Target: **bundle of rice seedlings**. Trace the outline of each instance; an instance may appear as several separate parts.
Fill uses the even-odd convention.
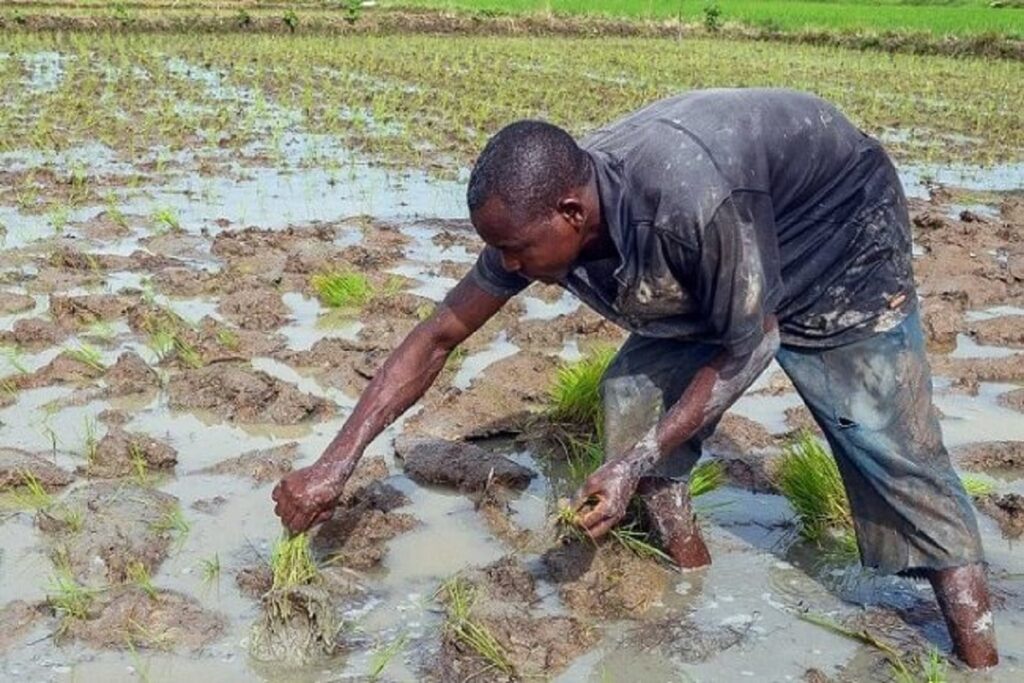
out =
[[[690,497],[695,498],[704,495],[722,486],[726,481],[725,468],[719,460],[709,460],[697,464],[690,473],[688,487]]]
[[[302,533],[291,536],[284,536],[273,546],[270,563],[273,576],[272,590],[281,590],[312,583],[318,579],[320,573],[310,549],[308,534]]]
[[[372,288],[367,278],[360,273],[335,271],[313,275],[311,285],[322,303],[333,308],[360,308],[369,301],[373,293]]]
[[[549,390],[549,400],[548,417],[555,422],[568,424],[595,434],[599,443],[602,430],[602,403],[600,393],[600,383],[617,351],[612,347],[601,347],[594,350],[578,361],[562,365],[558,370],[554,381]]]
[[[814,436],[807,432],[802,432],[795,441],[786,446],[777,471],[777,484],[796,512],[802,538],[820,544],[832,530],[851,532],[853,528],[852,517],[848,500],[838,468],[832,456]]]
[[[967,494],[972,498],[980,498],[994,493],[996,489],[994,485],[989,481],[975,475],[962,475],[961,481]]]
[[[471,612],[476,596],[472,585],[457,577],[450,579],[442,586],[441,591],[446,595],[447,617],[445,628],[450,637],[471,650],[487,662],[488,670],[495,670],[510,678],[515,677],[515,669],[503,647],[485,625],[471,617]]]

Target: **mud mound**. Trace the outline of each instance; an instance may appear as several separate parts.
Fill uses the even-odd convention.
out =
[[[260,599],[271,590],[273,583],[273,572],[268,564],[260,564],[254,566],[242,568],[235,574],[235,583],[242,595],[254,599]]]
[[[977,508],[993,518],[999,525],[1003,535],[1009,538],[1017,538],[1024,534],[1024,496],[1014,493],[983,496],[975,501]]]
[[[147,472],[172,470],[177,462],[177,451],[172,447],[146,434],[130,433],[119,428],[112,428],[97,445],[88,464],[84,469],[87,476],[102,478],[117,478],[129,476],[146,476]]]
[[[1024,388],[1020,388],[1003,394],[999,396],[998,401],[1003,406],[1016,410],[1020,412],[1024,412]]]
[[[335,614],[330,593],[320,585],[304,585],[282,590],[270,591],[263,596],[263,607],[260,619],[253,625],[250,635],[250,653],[255,660],[267,662],[278,662],[299,666],[334,654],[338,646],[337,637],[342,624]]]
[[[138,354],[132,351],[126,351],[119,356],[117,360],[107,371],[104,376],[104,381],[106,385],[106,395],[111,396],[122,396],[144,392],[159,388],[160,384],[159,376]]]
[[[152,279],[155,287],[161,292],[174,296],[185,297],[196,297],[207,293],[216,279],[213,275],[204,271],[198,271],[188,268],[173,267],[175,268],[166,268],[155,274]]]
[[[296,441],[277,446],[250,451],[197,471],[198,474],[215,474],[232,475],[250,479],[254,484],[258,485],[277,480],[292,470],[294,460],[299,456],[299,445]]]
[[[19,644],[20,639],[44,616],[44,607],[37,604],[31,604],[18,599],[6,604],[0,611],[0,655],[13,646]]]
[[[0,492],[26,485],[25,473],[29,474],[37,480],[46,491],[53,491],[68,485],[74,480],[74,476],[69,472],[47,460],[42,456],[16,449],[0,447]]]
[[[27,389],[62,384],[83,384],[97,379],[105,373],[103,368],[86,362],[67,351],[63,351],[46,365],[32,373],[17,375],[9,379],[16,389]]]
[[[210,411],[228,421],[246,423],[296,424],[308,420],[321,420],[334,413],[334,405],[324,399],[301,392],[294,386],[244,364],[236,363],[221,363],[187,371],[173,378],[168,386],[169,404],[174,409]]]
[[[959,448],[955,451],[956,461],[964,468],[973,471],[1005,470],[1019,469],[1024,474],[1024,442],[1018,441],[993,441],[970,444]]]
[[[971,323],[970,332],[980,344],[1018,348],[1024,348],[1024,316],[1010,315],[1012,316],[1003,316]]]
[[[606,542],[596,545],[588,540],[569,540],[548,550],[542,557],[551,581],[557,584],[563,601],[575,611],[590,616],[606,618],[637,618],[662,597],[669,573],[654,560],[641,558],[616,543]]]
[[[141,562],[152,575],[167,556],[172,540],[169,521],[177,509],[177,500],[174,496],[142,486],[112,482],[98,482],[76,489],[68,494],[62,502],[63,508],[81,513],[79,524],[75,526],[66,520],[41,513],[37,518],[37,524],[46,536],[56,561],[67,565],[77,579],[94,586],[124,582],[128,577],[128,566],[134,562]]]
[[[478,492],[493,484],[517,490],[525,489],[536,474],[530,469],[513,462],[506,457],[491,453],[473,444],[439,439],[401,436],[394,442],[397,455],[402,461],[404,471],[408,477],[419,484],[452,487],[464,492]]]
[[[534,678],[547,678],[558,673],[577,657],[596,643],[599,635],[584,622],[573,616],[542,614],[535,604],[539,602],[532,576],[513,557],[507,557],[487,567],[465,573],[443,588],[439,596],[446,604],[448,615],[436,668],[429,673],[431,679],[445,681],[477,680],[486,681],[527,680]],[[459,626],[467,623],[489,634],[498,645],[511,670],[509,675],[496,670],[459,636]],[[459,614],[452,608],[452,589],[471,599],[467,614]]]
[[[262,288],[236,291],[221,298],[217,309],[225,318],[246,330],[272,331],[284,325],[290,318],[290,312],[278,292],[270,289]]]
[[[949,352],[955,348],[957,334],[964,330],[964,322],[963,303],[959,303],[940,297],[932,297],[922,302],[921,315],[922,326],[926,336],[929,350],[940,352]]]
[[[0,292],[0,315],[8,315],[15,314],[31,310],[35,307],[35,301],[33,297],[22,294],[6,292]]]
[[[572,313],[560,315],[550,320],[512,320],[508,327],[509,340],[523,348],[550,350],[560,350],[567,341],[584,337],[588,343],[601,343],[617,345],[625,339],[626,334],[623,330],[587,308],[581,307]]]
[[[337,508],[333,517],[318,528],[311,540],[312,547],[318,554],[343,567],[359,570],[369,569],[380,564],[387,552],[387,542],[417,526],[419,522],[413,515],[392,511],[410,502],[401,492],[386,483],[375,481],[353,491]]]
[[[1000,358],[952,358],[948,356],[942,356],[932,357],[933,368],[934,374],[952,378],[957,385],[970,387],[980,382],[1024,382],[1024,352]]]
[[[278,356],[280,360],[294,367],[312,370],[313,375],[321,385],[341,390],[349,395],[356,396],[362,392],[388,354],[388,350],[365,342],[356,342],[332,337],[321,339],[314,343],[310,349],[302,351],[285,351]]]
[[[161,590],[151,595],[138,588],[125,586],[111,589],[97,594],[86,619],[64,618],[61,635],[99,649],[121,649],[142,648],[164,650],[197,650],[220,637],[227,625],[224,616],[205,610],[194,598],[173,591]]]
[[[50,315],[61,326],[71,328],[95,323],[101,321],[111,321],[126,316],[129,310],[138,303],[138,298],[133,296],[105,294],[89,294],[78,296],[50,295]]]
[[[69,331],[50,320],[41,318],[23,318],[15,321],[10,331],[5,330],[0,333],[0,342],[26,348],[32,350],[53,346],[59,344],[69,336]]]

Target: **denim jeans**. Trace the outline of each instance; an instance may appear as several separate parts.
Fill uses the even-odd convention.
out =
[[[824,433],[842,475],[852,511],[862,563],[885,573],[908,573],[959,566],[982,561],[983,553],[973,508],[943,446],[940,427],[932,403],[931,379],[918,312],[913,312],[893,329],[843,346],[826,349],[783,346],[776,357]],[[628,339],[606,373],[602,388],[607,453],[621,453],[630,448],[679,397],[697,371],[720,351],[715,345],[633,336]],[[663,460],[651,474],[672,478],[685,477],[701,455],[701,441],[711,434],[713,428],[689,441]]]

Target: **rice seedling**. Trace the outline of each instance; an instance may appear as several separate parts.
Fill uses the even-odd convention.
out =
[[[58,634],[64,633],[72,620],[84,620],[88,618],[90,609],[99,590],[88,588],[78,583],[68,570],[60,570],[52,577],[47,588],[47,602],[60,619]]]
[[[724,467],[719,460],[709,460],[697,464],[692,470],[689,476],[688,490],[691,497],[696,498],[706,494],[722,486],[725,482],[726,477]]]
[[[49,224],[57,234],[62,234],[70,219],[70,211],[67,206],[59,205],[49,212],[48,220]]]
[[[17,347],[8,347],[3,350],[3,352],[5,359],[9,367],[19,374],[27,374],[29,371],[23,360],[23,351]]]
[[[374,293],[366,276],[355,272],[343,272],[337,271],[313,275],[310,282],[318,297],[324,304],[333,308],[358,309],[368,302]]]
[[[216,337],[219,344],[229,349],[234,350],[238,349],[240,343],[240,339],[237,333],[232,330],[225,328],[218,330]]]
[[[141,486],[148,486],[150,482],[150,478],[149,465],[143,449],[134,441],[129,444],[128,451],[134,480]]]
[[[369,679],[372,681],[378,681],[390,663],[405,647],[409,637],[403,632],[387,644],[382,647],[378,647],[371,656],[368,674]]]
[[[31,472],[27,470],[22,470],[18,473],[22,485],[12,490],[12,499],[16,507],[23,509],[40,510],[45,510],[53,505],[53,497],[47,492],[38,478]]]
[[[270,564],[273,576],[272,590],[285,590],[290,588],[315,582],[320,577],[320,572],[314,559],[310,548],[308,534],[302,533],[291,536],[284,535],[276,542],[272,550]]]
[[[995,493],[996,487],[989,481],[981,477],[974,475],[962,475],[961,481],[967,494],[972,498],[980,498]]]
[[[53,512],[53,516],[64,524],[71,533],[78,533],[83,529],[85,520],[82,511],[78,508],[74,508],[67,506],[63,506],[58,510]]]
[[[416,308],[415,313],[418,320],[423,321],[427,320],[434,312],[437,307],[433,304],[423,304]]]
[[[87,416],[83,419],[84,439],[83,456],[87,462],[92,463],[96,457],[99,442],[97,432],[96,421],[91,417]]]
[[[801,536],[809,541],[820,544],[826,537],[830,530],[851,531],[853,527],[851,512],[839,470],[832,456],[814,436],[804,431],[791,443],[786,446],[776,474],[778,486],[793,507],[797,515]]]
[[[157,594],[157,590],[152,582],[152,578],[148,569],[141,561],[131,561],[126,568],[126,576],[128,581],[133,584],[144,592],[151,598],[156,598]]]
[[[674,560],[653,543],[646,532],[638,528],[634,522],[627,525],[614,528],[609,532],[610,537],[616,542],[639,557],[645,559],[655,559],[670,564],[675,564]]]
[[[462,346],[456,346],[448,355],[445,362],[444,369],[454,372],[457,371],[459,367],[468,355],[468,352],[466,348]]]
[[[446,596],[447,618],[444,627],[449,635],[481,657],[487,664],[487,670],[495,670],[511,678],[515,676],[515,668],[509,659],[505,649],[485,626],[471,617],[471,611],[476,598],[475,591],[471,584],[457,577],[453,577],[444,583],[440,591]]]
[[[84,335],[100,341],[104,343],[109,343],[116,337],[116,333],[113,327],[110,323],[103,321],[98,321],[91,324],[88,329],[84,332]]]
[[[549,401],[548,414],[552,422],[567,423],[583,429],[590,429],[600,437],[602,426],[600,383],[616,352],[612,347],[603,347],[596,349],[581,360],[561,366],[549,391]]]
[[[172,232],[182,232],[182,227],[177,212],[171,207],[166,206],[164,207],[159,207],[152,212],[151,219],[155,226],[157,233]]]
[[[215,553],[211,558],[205,558],[200,560],[203,584],[207,586],[214,585],[219,586],[221,571],[221,564],[219,559],[219,555]]]
[[[66,350],[67,355],[77,361],[84,364],[97,371],[102,372],[106,370],[106,366],[103,362],[101,353],[93,347],[82,342],[77,348]]]
[[[178,504],[170,508],[158,519],[153,523],[151,528],[156,532],[162,534],[168,533],[175,538],[175,546],[180,548],[184,543],[188,536],[191,530],[191,526]]]

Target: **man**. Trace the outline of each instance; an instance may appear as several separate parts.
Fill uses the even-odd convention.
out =
[[[685,569],[711,562],[687,500],[685,478],[722,414],[775,358],[787,373],[830,442],[849,495],[862,562],[883,572],[925,576],[932,583],[958,655],[971,667],[993,666],[998,660],[978,530],[969,500],[950,464],[931,403],[931,387],[911,269],[911,237],[905,199],[895,170],[882,148],[821,99],[791,90],[700,90],[654,103],[575,143],[566,132],[546,123],[525,120],[506,127],[485,145],[469,180],[468,201],[472,223],[486,245],[472,272],[457,285],[432,317],[415,328],[383,364],[341,431],[316,464],[286,476],[274,491],[276,511],[290,530],[299,531],[327,519],[366,444],[425,393],[453,349],[533,280],[562,285],[604,316],[632,332],[603,380],[607,461],[583,485],[577,499],[583,526],[597,539],[621,520],[632,495],[639,494],[667,552]]]

